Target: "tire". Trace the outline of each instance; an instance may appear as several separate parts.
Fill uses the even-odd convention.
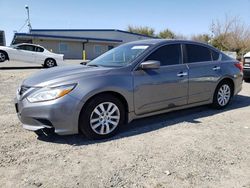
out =
[[[50,58],[51,59],[46,59],[44,63],[44,67],[49,68],[51,68],[57,66],[56,61],[55,60]]]
[[[233,95],[233,87],[231,83],[227,81],[222,81],[217,87],[214,94],[213,99],[213,101],[212,106],[217,109],[221,109],[226,107],[230,102]]]
[[[3,62],[7,60],[7,54],[5,52],[1,51],[0,52],[0,62]]]
[[[244,78],[244,80],[247,84],[248,83],[250,82],[250,79],[248,78]]]
[[[122,125],[124,124],[125,120],[125,112],[124,107],[121,101],[111,95],[104,94],[95,97],[84,106],[80,114],[79,121],[79,128],[80,130],[87,138],[92,139],[103,139],[108,138],[116,134],[121,126]]]

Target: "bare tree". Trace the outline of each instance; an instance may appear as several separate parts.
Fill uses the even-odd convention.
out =
[[[210,29],[213,35],[212,44],[216,47],[222,50],[235,51],[240,55],[250,50],[250,45],[249,47],[250,41],[250,31],[249,26],[248,26],[241,21],[238,17],[232,17],[226,16],[224,20],[219,20],[213,21],[213,22]]]

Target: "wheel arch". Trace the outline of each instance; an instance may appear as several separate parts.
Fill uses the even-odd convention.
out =
[[[95,97],[103,95],[110,95],[120,100],[122,103],[124,107],[125,111],[125,123],[129,122],[128,121],[128,116],[129,108],[128,103],[125,97],[121,93],[114,91],[104,91],[97,93],[89,97],[86,101],[81,107],[81,108],[78,118],[78,123],[80,119],[80,116],[83,110],[85,110],[85,108],[84,107],[88,105],[90,101],[94,99]],[[79,128],[79,122],[78,124],[78,130]]]
[[[218,82],[214,91],[215,91],[219,84],[223,82],[227,82],[230,83],[230,84],[232,87],[233,92],[232,92],[234,96],[235,86],[235,84],[232,78],[228,77],[224,77],[226,78],[223,78]]]

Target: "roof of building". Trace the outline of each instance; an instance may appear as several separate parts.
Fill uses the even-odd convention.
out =
[[[118,32],[130,34],[140,36],[151,38],[156,38],[158,37],[147,36],[149,35],[140,34],[132,32],[116,29],[32,29],[30,30],[31,34],[33,32],[54,32],[52,31],[61,32],[59,31],[64,32],[68,32],[66,31],[73,32],[85,31],[89,31],[92,32],[90,31],[96,32],[96,31],[100,32],[104,32],[109,31]]]
[[[104,38],[97,38],[81,37],[65,36],[53,35],[41,34],[23,33],[15,33],[12,41],[12,45],[13,44],[17,43],[15,42],[17,38],[23,38],[28,39],[39,38],[43,39],[47,38],[52,39],[65,39],[79,41],[86,42],[91,41],[112,42],[117,43],[124,42],[121,40],[110,39]]]

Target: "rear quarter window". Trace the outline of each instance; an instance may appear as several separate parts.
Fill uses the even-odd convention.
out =
[[[213,61],[217,61],[219,58],[220,53],[216,52],[218,51],[211,50],[212,58]]]
[[[44,49],[40,47],[36,47],[36,51],[39,52],[43,52],[44,50]]]
[[[232,58],[223,53],[222,54],[221,52],[222,56],[221,60],[223,61],[232,60]]]

